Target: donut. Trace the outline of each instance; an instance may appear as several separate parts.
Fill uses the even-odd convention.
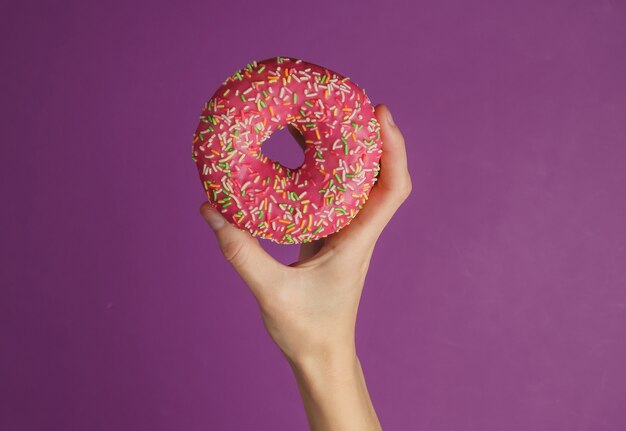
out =
[[[326,68],[297,59],[277,57],[248,64],[227,78],[203,107],[197,129],[193,135],[192,158],[196,165],[209,202],[231,223],[257,237],[283,244],[305,243],[325,237],[348,225],[365,203],[378,176],[382,146],[380,128],[371,103],[364,91],[348,78]],[[297,169],[288,168],[271,159],[262,152],[262,146],[272,133],[292,125],[304,138],[304,161]]]

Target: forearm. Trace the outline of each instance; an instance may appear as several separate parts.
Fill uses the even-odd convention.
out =
[[[367,431],[382,430],[369,395],[361,366],[355,351],[350,350],[345,352],[334,352],[323,357],[301,359],[294,361],[289,361],[295,375],[307,415],[311,431]]]

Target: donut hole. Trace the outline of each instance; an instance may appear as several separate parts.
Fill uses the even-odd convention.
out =
[[[289,129],[286,127],[273,133],[269,138],[261,144],[261,152],[271,159],[290,169],[298,169],[304,162],[304,152],[300,145],[291,134]],[[300,134],[296,129],[292,129],[296,133]],[[305,140],[302,137],[302,142]]]

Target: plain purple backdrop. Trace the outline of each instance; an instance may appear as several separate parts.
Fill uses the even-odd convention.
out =
[[[406,138],[415,191],[380,238],[365,286],[357,329],[357,343],[371,394],[385,430],[474,431],[626,430],[626,4],[622,1],[471,1],[395,2],[81,1],[0,1],[1,125],[0,430],[297,430],[307,425],[291,370],[265,332],[254,299],[224,260],[198,211],[204,195],[191,156],[191,141],[201,107],[224,78],[249,61],[280,55],[296,57],[334,69],[363,86],[374,103],[387,103]],[[294,247],[269,247],[285,263],[297,257]],[[293,155],[294,143],[285,135],[279,137]]]

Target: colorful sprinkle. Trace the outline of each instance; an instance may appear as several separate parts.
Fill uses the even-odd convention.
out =
[[[278,57],[262,62],[251,62],[228,78],[204,107],[197,129],[193,136],[193,159],[197,166],[207,196],[229,221],[259,237],[286,244],[306,243],[333,233],[349,224],[363,206],[377,177],[381,152],[380,128],[366,94],[347,78],[322,67],[287,57]],[[276,131],[284,128],[292,123],[302,134],[311,157],[299,169],[288,169],[267,157],[261,150],[262,144]]]

